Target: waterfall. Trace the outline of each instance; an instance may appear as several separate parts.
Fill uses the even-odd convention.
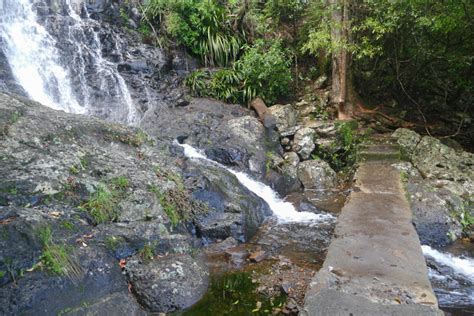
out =
[[[3,49],[15,79],[24,89],[31,98],[52,108],[72,113],[93,114],[117,121],[133,124],[138,121],[137,111],[124,79],[117,70],[117,65],[105,59],[102,53],[103,48],[98,33],[101,25],[88,17],[87,11],[82,19],[71,5],[71,0],[64,1],[60,6],[59,14],[48,16],[40,16],[39,10],[35,5],[41,4],[39,0],[3,0],[2,22],[0,30],[4,42]]]
[[[281,199],[275,191],[271,187],[253,179],[248,175],[242,172],[235,171],[223,165],[209,159],[203,154],[191,146],[186,144],[177,144],[184,149],[184,154],[191,159],[201,159],[209,162],[227,170],[235,176],[241,184],[261,198],[266,202],[280,223],[305,222],[310,222],[331,221],[335,219],[331,214],[317,214],[309,212],[298,212],[292,204]]]

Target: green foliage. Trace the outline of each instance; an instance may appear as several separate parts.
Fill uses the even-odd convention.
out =
[[[96,224],[117,221],[118,213],[118,204],[124,196],[125,192],[129,185],[129,181],[125,176],[120,176],[110,180],[109,185],[101,183],[97,186],[96,191],[92,194],[91,198],[80,206],[80,208],[87,211],[94,220]]]
[[[457,216],[462,227],[462,232],[467,232],[473,227],[474,223],[474,216],[472,208],[467,203],[463,203],[461,206],[460,210],[457,212]]]
[[[155,247],[154,243],[147,242],[143,247],[143,248],[139,250],[138,254],[141,259],[146,263],[153,259],[154,255],[154,247]]]
[[[129,184],[129,179],[124,176],[121,176],[114,178],[110,181],[113,187],[118,190],[124,190],[128,188]]]
[[[51,273],[60,276],[66,276],[71,278],[75,278],[79,277],[81,270],[70,254],[72,250],[64,245],[57,244],[53,242],[52,230],[48,225],[39,229],[37,233],[43,247],[43,251],[40,257],[41,266]]]
[[[229,12],[230,7],[225,6],[221,1],[215,0],[208,0],[204,1],[198,0],[151,0],[146,4],[145,13],[148,19],[159,25],[163,25],[167,34],[189,49],[193,53],[201,58],[206,65],[216,65],[223,66],[227,65],[236,58],[240,51],[242,40],[241,41],[242,34],[231,27],[231,23],[232,17]]]
[[[192,72],[186,77],[185,81],[185,85],[191,90],[192,94],[196,96],[201,97],[207,96],[206,94],[210,92],[207,88],[207,81],[210,77],[209,74],[201,70],[197,70]]]
[[[60,224],[61,227],[67,230],[72,231],[76,228],[75,227],[73,223],[67,220],[63,220]]]
[[[162,180],[167,180],[173,182],[175,186],[163,190],[154,185],[150,185],[148,188],[149,191],[155,194],[160,203],[172,226],[176,226],[183,221],[189,220],[189,219],[198,214],[204,213],[208,211],[208,206],[196,201],[192,201],[190,193],[186,188],[180,175],[170,171],[162,169],[157,166],[154,169],[158,178]]]
[[[160,203],[172,226],[177,226],[181,221],[184,217],[182,213],[180,215],[180,211],[178,208],[178,204],[177,197],[173,196],[173,192],[169,190],[165,192],[161,192],[158,188],[154,186],[150,186],[148,191],[155,193]]]
[[[258,293],[257,289],[258,285],[253,279],[251,274],[247,272],[235,272],[212,277],[210,281],[209,290],[199,302],[188,309],[178,313],[178,315],[185,316],[232,315],[254,315],[258,316],[269,315],[276,315],[280,312],[286,300],[286,296],[282,294],[274,297],[270,297]]]
[[[474,28],[474,3],[470,1],[432,1],[428,0],[400,1],[365,0],[362,13],[353,24],[352,32],[356,47],[355,54],[355,69],[356,81],[369,89],[364,89],[364,95],[380,97],[390,91],[393,98],[401,104],[406,103],[427,111],[440,110],[464,109],[466,103],[473,103],[474,81],[472,74],[474,39],[471,32]]]
[[[122,245],[125,241],[123,237],[111,236],[107,236],[105,240],[105,244],[107,248],[111,250],[115,250]]]
[[[247,104],[254,98],[258,96],[269,104],[274,103],[277,99],[288,95],[290,90],[290,84],[292,80],[292,76],[290,67],[291,61],[288,57],[288,53],[283,49],[280,41],[273,41],[269,44],[259,40],[252,46],[246,46],[245,51],[241,58],[235,63],[232,69],[221,69],[212,73],[208,73],[201,71],[195,71],[186,79],[186,84],[195,95],[212,97],[226,102]]]
[[[290,66],[291,62],[287,52],[283,49],[281,41],[277,40],[269,43],[262,40],[257,40],[253,46],[247,46],[244,55],[235,63],[235,69],[241,72],[244,83],[243,95],[242,99],[248,103],[255,96],[259,96],[266,102],[270,104],[274,103],[277,99],[288,95],[292,78]]]

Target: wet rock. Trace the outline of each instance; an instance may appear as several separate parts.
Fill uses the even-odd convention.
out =
[[[212,252],[222,252],[230,248],[232,248],[238,245],[238,241],[234,238],[233,237],[229,237],[224,240],[223,241],[212,244],[207,247],[206,250]]]
[[[462,233],[462,226],[460,223],[460,214],[463,207],[463,200],[446,188],[436,186],[434,182],[423,178],[416,168],[409,162],[402,162],[394,165],[406,175],[404,186],[411,208],[413,215],[413,223],[420,239],[421,243],[435,247],[442,247],[448,245],[455,239],[461,237]]]
[[[33,310],[43,314],[58,314],[64,309],[80,310],[86,313],[108,309],[111,314],[124,312],[140,314],[140,308],[128,291],[126,280],[120,270],[117,260],[133,255],[147,245],[154,245],[157,253],[171,253],[190,252],[195,241],[181,224],[172,225],[169,216],[160,204],[158,193],[170,194],[169,190],[178,188],[180,169],[165,143],[152,139],[142,131],[93,118],[56,111],[29,100],[0,93],[0,130],[7,131],[0,138],[0,155],[3,159],[0,165],[0,197],[4,202],[0,209],[1,236],[0,241],[0,271],[13,271],[0,277],[0,314],[23,314]],[[68,262],[73,262],[63,276],[52,275],[44,265],[39,265],[44,246],[37,232],[48,227],[51,231],[51,242],[71,250]],[[190,195],[183,194],[182,200],[190,202]],[[94,200],[94,209],[83,206]],[[81,305],[85,302],[91,306],[90,310]],[[104,200],[97,201],[98,191]],[[35,266],[35,271],[25,272]],[[158,172],[166,169],[166,175]],[[111,304],[119,300],[123,303]]]
[[[315,148],[314,138],[315,134],[314,130],[309,128],[300,128],[296,133],[294,137],[293,143],[292,150],[300,155],[303,160],[309,159],[311,155]]]
[[[278,131],[281,132],[293,127],[296,125],[298,116],[296,111],[291,104],[283,105],[277,104],[270,107],[269,110],[270,114],[275,118]]]
[[[298,177],[297,170],[298,172],[298,167],[300,160],[298,155],[294,152],[288,152],[284,154],[284,160],[280,167],[283,176],[287,179],[286,184],[288,189],[285,195],[290,192],[298,190],[301,186],[301,183]]]
[[[128,261],[125,270],[126,275],[132,286],[132,290],[140,303],[151,312],[162,312],[166,313],[189,307],[195,303],[203,296],[207,289],[209,273],[201,258],[183,254],[184,255],[171,255],[156,259],[146,263],[137,258]]]
[[[462,233],[461,217],[467,213],[472,215],[474,211],[472,207],[474,192],[474,154],[456,150],[443,144],[438,140],[429,136],[421,136],[413,131],[406,129],[398,129],[393,134],[401,148],[402,155],[412,163],[405,168],[401,168],[407,175],[407,183],[405,187],[409,196],[414,218],[414,222],[422,243],[437,246],[443,246],[460,237]]]
[[[290,139],[287,137],[285,137],[281,139],[281,144],[284,146],[286,146],[290,144]]]
[[[283,293],[288,295],[289,294],[291,289],[292,289],[292,284],[289,282],[283,282],[281,285],[281,289]]]
[[[328,163],[322,160],[311,160],[305,161],[299,164],[298,169],[298,178],[302,183],[305,189],[309,189],[326,190],[333,189],[337,184],[337,176],[334,170],[332,170]]]
[[[276,132],[265,129],[252,112],[238,105],[231,105],[208,99],[192,99],[187,107],[164,108],[155,114],[145,118],[141,125],[151,133],[172,141],[180,136],[186,143],[205,151],[208,158],[243,171],[250,172],[260,179],[264,177],[266,170],[267,153],[277,153],[279,146],[278,136]]]
[[[193,184],[194,188],[193,197],[197,200],[207,203],[211,209],[210,213],[199,216],[195,219],[199,236],[209,240],[224,239],[232,237],[240,241],[246,241],[254,234],[267,216],[271,215],[271,211],[265,202],[241,184],[234,175],[222,168],[215,165],[200,161],[189,160],[185,167],[185,181]]]

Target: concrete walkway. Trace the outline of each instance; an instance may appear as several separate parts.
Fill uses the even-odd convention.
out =
[[[324,264],[313,280],[308,290],[302,315],[353,315],[444,315],[437,307],[437,301],[428,278],[426,266],[417,234],[412,224],[412,215],[402,187],[399,171],[392,167],[390,160],[380,158],[379,151],[387,151],[386,146],[377,145],[367,150],[368,161],[361,163],[357,171],[354,189],[342,211]],[[387,155],[393,158],[397,155]]]

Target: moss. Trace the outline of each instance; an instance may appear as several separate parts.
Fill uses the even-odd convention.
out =
[[[71,222],[67,220],[63,220],[60,224],[60,226],[64,229],[71,231],[73,231],[75,228],[74,224]]]
[[[124,197],[126,189],[129,187],[129,180],[123,176],[114,178],[109,181],[109,185],[102,183],[97,186],[96,190],[89,200],[81,204],[80,208],[88,212],[95,222],[97,224],[116,221],[118,217],[118,204]]]
[[[115,126],[109,126],[104,132],[104,138],[109,141],[117,141],[124,144],[135,147],[139,147],[146,143],[153,144],[154,142],[143,130],[139,129],[135,132],[132,132],[127,129],[122,128]]]
[[[124,244],[125,241],[123,237],[118,236],[107,236],[105,240],[105,244],[108,249],[113,251],[120,247],[120,246]]]
[[[146,263],[153,259],[154,255],[154,250],[155,244],[153,243],[147,242],[143,247],[143,248],[139,250],[138,254],[141,259]]]

